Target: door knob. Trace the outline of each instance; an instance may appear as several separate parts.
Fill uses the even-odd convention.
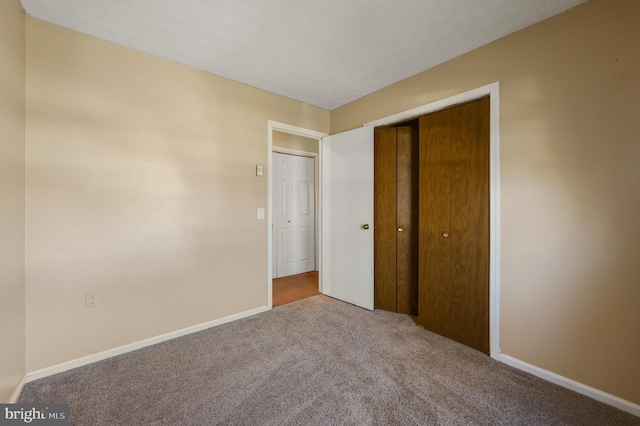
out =
[[[365,230],[369,229],[369,225],[368,224],[364,224],[363,226],[362,224],[362,229],[366,229]]]
[[[403,228],[398,228],[398,230],[397,228],[398,232],[403,232]]]
[[[449,232],[444,232],[443,231],[442,236],[445,238],[449,237]]]

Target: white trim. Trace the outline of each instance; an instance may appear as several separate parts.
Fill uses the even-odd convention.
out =
[[[581,383],[576,381],[530,364],[508,355],[500,354],[497,358],[497,360],[523,371],[527,372],[543,379],[579,393],[636,416],[640,417],[640,405]]]
[[[262,306],[257,308],[231,315],[221,318],[181,329],[107,350],[72,360],[31,372],[27,373],[26,378],[26,383],[39,379],[109,358],[166,341],[204,330],[261,313],[269,310],[268,306]]]
[[[273,248],[273,226],[272,173],[273,132],[276,131],[318,140],[319,146],[319,153],[321,148],[320,140],[324,137],[329,135],[327,133],[316,131],[271,120],[268,120],[268,140],[267,149],[268,165],[267,169],[268,183],[267,193],[268,201],[268,220],[267,224],[268,230],[268,254],[267,261],[268,265],[267,282],[267,303],[268,309],[272,309],[272,299],[273,295],[272,278],[273,273],[272,269],[273,259],[272,246]],[[322,292],[322,258],[321,254],[322,246],[320,228],[318,228],[318,234],[317,253],[319,253],[316,268],[319,272],[319,291]],[[317,214],[317,223],[321,224],[322,204],[322,200],[319,195],[319,204]],[[320,157],[318,157],[318,167],[321,180],[322,164]],[[319,185],[320,195],[322,189],[320,180]]]
[[[308,129],[279,122],[270,120],[268,120],[268,125],[272,130],[304,137],[319,140],[329,134],[322,132]]]
[[[19,384],[16,387],[13,393],[8,402],[8,403],[13,404],[17,402],[27,381],[27,377],[28,376],[24,375],[21,380]]]
[[[490,356],[495,359],[500,355],[500,269],[500,175],[499,170],[500,166],[499,141],[499,81],[440,100],[364,124],[363,126],[383,126],[408,120],[461,103],[471,101],[488,95],[490,99],[490,204],[490,245],[489,286],[490,310],[489,327]]]
[[[363,124],[363,127],[369,125],[377,127],[397,123],[411,119],[461,103],[471,101],[487,95],[493,96],[495,91],[496,98],[498,94],[499,82],[495,82],[490,84],[467,91],[459,94],[424,105],[389,116],[382,118]]]
[[[325,263],[327,260],[323,257],[324,243],[323,237],[324,233],[323,228],[323,211],[325,207],[325,202],[323,194],[324,190],[323,180],[325,171],[323,170],[330,165],[324,165],[323,154],[323,143],[324,137],[318,140],[319,146],[319,160],[318,189],[319,193],[318,194],[319,206],[317,219],[318,227],[318,261],[317,265],[318,275],[318,291],[324,294],[324,288],[325,290],[324,281],[325,277],[324,273]]]
[[[490,100],[490,180],[489,184],[490,190],[490,266],[489,270],[490,300],[490,328],[489,332],[490,338],[490,354],[494,358],[501,353],[500,338],[500,262],[501,258],[500,245],[501,220],[500,215],[500,141],[499,137],[500,123],[500,104],[499,81],[483,87],[489,92]]]

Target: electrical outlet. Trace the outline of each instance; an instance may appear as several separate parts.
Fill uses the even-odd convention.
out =
[[[96,293],[92,291],[93,292],[86,292],[86,308],[89,308],[97,306],[97,298]]]

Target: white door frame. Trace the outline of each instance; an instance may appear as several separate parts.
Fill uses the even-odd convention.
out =
[[[272,307],[273,285],[272,272],[273,256],[272,250],[273,244],[273,203],[272,190],[273,186],[271,170],[272,172],[273,132],[276,131],[317,140],[319,145],[322,138],[329,135],[326,133],[317,131],[287,124],[275,121],[268,120],[268,144],[267,148],[268,160],[267,170],[268,184],[268,239],[267,243],[268,247],[268,271],[267,284],[268,296],[267,305],[270,310]],[[320,254],[322,245],[320,230],[316,228],[316,234],[318,237],[316,244],[317,252],[316,257],[317,261],[316,268],[321,276],[322,272],[322,259]],[[321,212],[322,200],[320,196],[317,208],[316,223],[321,224]],[[320,177],[322,172],[320,158],[315,154],[317,161],[313,162],[317,165]],[[322,292],[321,281],[321,277],[318,282],[320,292]],[[321,181],[317,184],[321,185]]]
[[[474,100],[489,95],[490,98],[490,218],[489,298],[489,326],[490,356],[495,359],[499,359],[501,351],[500,344],[500,239],[500,184],[499,167],[500,163],[499,148],[499,81],[421,106],[364,124],[364,126],[372,126],[376,127],[405,121],[458,104]]]

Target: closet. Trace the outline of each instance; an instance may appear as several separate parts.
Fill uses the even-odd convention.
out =
[[[417,306],[417,323],[424,328],[489,354],[489,97],[421,116],[418,120],[392,127],[376,129],[375,140],[374,183],[375,242],[374,273],[376,308],[415,315]],[[411,202],[409,220],[404,215],[404,201],[410,191]],[[412,147],[409,163],[404,163],[405,144]],[[415,281],[407,280],[405,276],[416,277]],[[395,234],[390,228],[395,221]]]

